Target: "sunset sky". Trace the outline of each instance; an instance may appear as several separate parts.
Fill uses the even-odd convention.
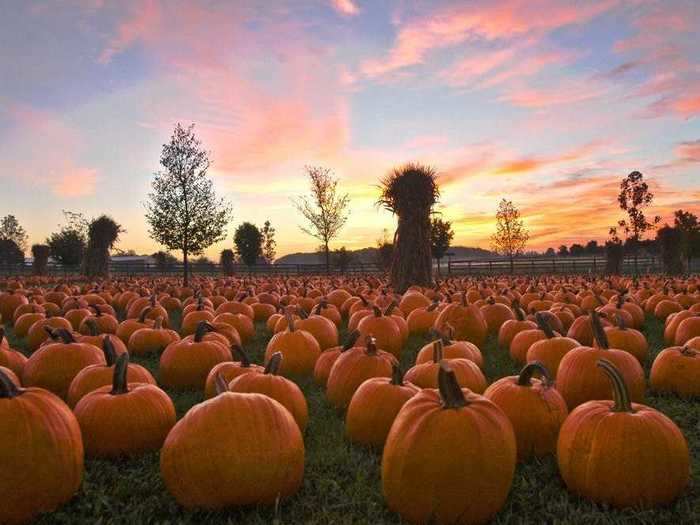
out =
[[[519,206],[531,232],[532,250],[607,237],[607,227],[621,217],[615,201],[619,180],[632,170],[642,170],[657,196],[653,212],[667,219],[677,207],[700,212],[700,2],[696,0],[516,0],[408,1],[330,0],[264,1],[86,0],[0,1],[0,215],[15,214],[35,242],[42,242],[62,221],[61,209],[84,212],[89,217],[108,212],[127,229],[118,247],[149,253],[159,248],[148,236],[143,206],[160,153],[176,122],[194,123],[214,163],[210,173],[219,194],[231,201],[235,212],[227,241],[209,249],[210,257],[232,244],[232,233],[237,223],[271,221],[278,231],[279,255],[316,248],[318,242],[299,231],[300,218],[289,201],[307,190],[303,167],[309,164],[331,167],[352,199],[350,220],[333,246],[355,248],[374,245],[385,227],[393,232],[394,218],[375,206],[378,180],[392,167],[411,160],[431,164],[440,172],[441,212],[455,224],[455,244],[488,247],[498,201],[505,196]]]

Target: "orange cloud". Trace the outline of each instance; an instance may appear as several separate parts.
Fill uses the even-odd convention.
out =
[[[55,194],[62,197],[71,198],[88,196],[94,193],[97,180],[97,170],[86,168],[75,168],[75,170],[61,175],[56,180],[52,181],[52,187]]]
[[[331,0],[331,3],[334,9],[340,13],[347,16],[353,16],[359,14],[360,10],[356,3],[352,0]]]
[[[676,148],[676,153],[680,160],[684,162],[700,162],[700,138],[699,140],[684,142],[680,144]]]

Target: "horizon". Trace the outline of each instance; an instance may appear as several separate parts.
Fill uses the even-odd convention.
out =
[[[117,248],[150,254],[163,248],[148,237],[144,206],[163,143],[168,141],[176,122],[192,123],[214,162],[209,172],[218,194],[234,206],[227,239],[204,252],[212,259],[232,244],[233,229],[244,220],[260,225],[268,218],[277,230],[278,256],[314,251],[319,242],[298,230],[303,221],[289,200],[307,192],[304,165],[331,167],[350,199],[351,218],[331,247],[354,250],[375,245],[383,229],[395,230],[395,218],[375,205],[380,179],[392,168],[414,160],[437,168],[442,196],[437,210],[455,227],[453,245],[489,249],[499,200],[506,197],[518,206],[530,234],[527,251],[607,239],[608,229],[624,216],[616,201],[619,183],[630,171],[641,170],[656,197],[648,213],[670,223],[675,209],[700,210],[700,4],[691,0],[609,0],[581,3],[550,0],[404,3],[388,4],[355,0],[300,2],[166,3],[156,0],[135,0],[117,4],[99,0],[75,0],[65,5],[10,1],[0,21],[0,68],[7,75],[0,87],[0,175],[5,199],[1,215],[14,214],[29,235],[29,244],[41,242],[63,222],[62,209],[98,216],[105,212],[126,228]]]

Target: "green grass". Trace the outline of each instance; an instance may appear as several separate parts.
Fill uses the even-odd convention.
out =
[[[300,383],[309,404],[310,421],[305,434],[306,460],[304,483],[299,493],[277,507],[254,507],[215,513],[203,512],[187,512],[181,509],[166,491],[160,478],[158,454],[154,453],[139,458],[116,461],[87,460],[85,478],[80,492],[64,507],[39,519],[37,523],[221,523],[256,524],[401,523],[400,518],[386,508],[381,493],[380,471],[381,455],[350,444],[344,437],[343,417],[330,407],[320,389],[309,379]],[[598,506],[569,494],[559,476],[555,458],[551,457],[518,465],[508,502],[495,519],[495,523],[700,523],[700,496],[697,479],[700,468],[700,402],[684,401],[672,396],[659,396],[648,392],[647,403],[665,413],[679,425],[689,442],[692,459],[693,481],[684,495],[669,507],[650,510],[633,509],[618,511]],[[497,378],[515,373],[518,369],[505,352],[498,350],[493,339],[483,349],[486,374],[490,382]],[[258,324],[258,336],[245,347],[256,362],[262,362],[265,346],[271,335],[262,324]],[[646,333],[652,349],[650,362],[663,347],[661,323],[650,317],[646,324]],[[200,392],[171,393],[180,417],[193,405],[203,400]],[[403,367],[410,366],[418,349],[426,342],[420,338],[411,337],[402,358]],[[157,357],[135,360],[157,374]],[[16,347],[23,348],[22,341],[16,341],[8,326],[9,339]]]

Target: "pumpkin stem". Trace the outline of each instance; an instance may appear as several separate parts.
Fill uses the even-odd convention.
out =
[[[160,316],[155,320],[154,327],[155,330],[161,330],[162,328],[163,322],[163,318],[164,317]]]
[[[106,366],[110,367],[115,364],[117,357],[115,349],[111,341],[110,337],[106,335],[102,341],[102,347],[106,362]]]
[[[535,319],[539,329],[543,331],[548,339],[555,337],[555,333],[552,329],[548,319],[542,312],[535,312]]]
[[[5,331],[4,327],[0,326],[0,345],[1,345],[5,337]]]
[[[64,344],[68,344],[76,342],[71,332],[65,329],[61,328],[61,329],[54,330],[54,332],[61,340]]]
[[[234,358],[238,359],[241,364],[241,367],[246,368],[250,367],[251,363],[249,358],[247,354],[240,345],[234,343],[231,346],[231,350]]]
[[[617,314],[616,312],[616,318],[619,330],[626,330],[627,328],[625,321],[623,316],[618,312]]]
[[[462,291],[461,296],[461,302],[462,306],[468,306],[467,294],[466,291]]]
[[[688,357],[695,357],[698,353],[696,350],[687,346],[683,346],[681,350],[680,351],[681,354]]]
[[[88,329],[89,333],[88,335],[93,336],[98,336],[99,332],[98,327],[96,321],[92,318],[87,318],[83,321]]]
[[[547,368],[539,361],[534,361],[527,364],[520,372],[517,383],[520,386],[531,386],[531,379],[535,373],[539,373],[542,377],[543,381],[542,381],[545,386],[550,386],[552,383],[551,376]]]
[[[218,372],[215,377],[215,390],[217,395],[224,393],[229,391],[228,383],[226,381],[222,373]]]
[[[294,332],[295,330],[295,325],[293,317],[291,312],[288,308],[285,312],[285,318],[287,322],[287,328],[289,332]]]
[[[354,347],[358,339],[361,334],[358,330],[354,330],[348,334],[344,343],[341,349],[341,353],[342,352],[346,351]]]
[[[397,363],[392,363],[392,375],[390,383],[396,386],[403,386],[404,382],[403,381],[403,376],[404,376],[403,372]]]
[[[96,317],[100,317],[102,316],[102,312],[98,307],[97,305],[89,305],[88,308],[94,311]]]
[[[398,308],[398,303],[397,305],[396,301],[392,301],[383,312],[383,315],[390,315],[392,311],[396,308]]]
[[[439,366],[438,377],[438,382],[439,392],[443,402],[443,408],[448,409],[455,409],[467,406],[467,401],[457,380],[454,372],[446,361],[442,361]]]
[[[605,359],[600,359],[596,363],[608,377],[612,385],[614,405],[611,410],[614,412],[633,412],[627,386],[622,376],[617,367],[611,362]]]
[[[200,321],[196,328],[195,334],[194,341],[198,343],[201,342],[204,336],[208,332],[215,332],[215,328],[212,325],[205,321]]]
[[[366,351],[367,355],[376,355],[377,353],[376,339],[375,338],[371,336],[367,336],[366,341]]]
[[[427,312],[432,312],[436,310],[439,306],[439,304],[440,304],[438,299],[434,299],[433,301],[426,309]]]
[[[608,339],[601,322],[599,314],[595,310],[590,313],[593,334],[594,338],[598,345],[602,349],[609,349],[609,344]]]
[[[10,379],[6,374],[6,373],[0,370],[0,399],[10,398],[9,399],[19,396],[22,392]]]
[[[514,313],[518,321],[525,321],[526,319],[526,314],[522,308],[518,299],[514,299],[516,300],[513,300],[511,306]]]
[[[433,344],[433,362],[435,363],[439,363],[443,358],[443,343],[441,339],[437,339]]]
[[[372,306],[373,312],[375,317],[382,317],[383,313],[381,309],[378,306],[374,305]]]
[[[264,370],[265,374],[277,375],[282,362],[283,356],[281,352],[275,352],[270,358]]]
[[[152,311],[152,307],[148,306],[144,308],[143,308],[140,314],[139,318],[139,322],[141,323],[145,323],[146,318],[148,314]]]
[[[113,395],[120,395],[129,392],[127,380],[129,359],[128,351],[118,357],[114,366],[113,381],[112,385],[113,387],[110,393]]]

